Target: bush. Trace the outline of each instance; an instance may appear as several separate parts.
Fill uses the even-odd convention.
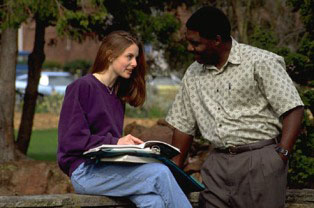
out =
[[[294,147],[294,150],[291,157],[290,161],[290,165],[288,177],[288,184],[290,188],[314,188],[314,182],[313,184],[314,178],[314,124],[313,115],[311,109],[313,108],[314,100],[314,90],[310,89],[307,89],[300,93],[306,109],[305,118],[303,122],[303,127],[300,135]]]
[[[310,120],[308,114],[307,114],[303,123],[304,127],[302,132],[297,141],[292,154],[290,161],[290,165],[288,177],[288,186],[291,188],[314,188],[314,182],[313,184],[314,178],[314,130],[313,121]]]
[[[162,96],[157,94],[152,87],[147,86],[147,97],[145,102],[143,106],[142,107],[134,108],[131,106],[127,105],[126,108],[126,116],[130,117],[141,118],[163,118],[166,116],[168,111],[171,106],[172,102],[174,101],[174,97],[168,96]]]
[[[35,111],[37,113],[50,113],[59,114],[62,106],[64,96],[59,94],[52,94],[54,95],[44,96],[40,96],[38,97]],[[17,97],[15,107],[15,111],[18,112],[22,112],[24,101],[22,97]]]
[[[54,95],[45,96],[40,99],[38,99],[36,107],[36,113],[50,113],[59,114],[61,110],[62,105],[64,96],[59,94],[52,94]]]
[[[88,71],[89,69],[92,65],[91,61],[81,60],[73,60],[75,61],[67,62],[64,66],[64,71],[70,72],[70,73],[79,77],[85,75]]]
[[[43,64],[42,68],[44,69],[48,69],[53,71],[55,70],[59,70],[63,68],[62,64],[59,63],[55,61],[45,61]]]

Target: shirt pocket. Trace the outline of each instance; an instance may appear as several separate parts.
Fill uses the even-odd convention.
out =
[[[243,79],[233,80],[229,81],[231,82],[226,82],[223,87],[222,92],[223,102],[223,106],[226,112],[227,113],[233,118],[238,118],[242,116],[248,115],[252,115],[255,111],[254,109],[257,107],[256,102],[259,102],[258,101],[257,97],[259,93],[258,89],[257,84],[254,79],[246,78],[241,78]]]

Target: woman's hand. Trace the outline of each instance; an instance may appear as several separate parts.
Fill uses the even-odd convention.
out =
[[[129,134],[125,136],[120,138],[118,141],[117,145],[131,145],[129,144],[133,145],[145,143],[143,141],[135,137],[130,134]]]

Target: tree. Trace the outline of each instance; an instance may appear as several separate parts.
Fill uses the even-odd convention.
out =
[[[52,1],[32,1],[24,0],[24,7],[30,12],[30,16],[35,20],[35,38],[33,50],[29,56],[28,61],[28,83],[25,92],[23,110],[18,134],[16,143],[18,148],[22,153],[26,154],[29,144],[31,136],[37,98],[38,96],[38,87],[42,65],[45,59],[44,46],[45,48],[45,29],[49,26],[55,26],[60,34],[69,36],[73,39],[81,41],[86,36],[93,32],[92,28],[100,28],[100,30],[107,26],[105,21],[108,15],[103,5],[98,1],[64,1],[60,0]]]
[[[0,87],[0,95],[0,149],[1,147],[0,156],[0,161],[4,162],[16,159],[16,156],[14,146],[14,131],[13,124],[15,97],[15,89],[15,84],[14,86],[17,48],[17,30],[13,28],[7,28],[2,32],[1,37],[0,62]]]
[[[0,21],[1,25],[0,30],[2,31],[1,35],[0,56],[0,120],[0,161],[5,162],[17,159],[21,154],[15,149],[14,140],[14,129],[13,120],[14,116],[15,96],[15,83],[17,47],[17,31],[18,23],[23,16],[21,15],[16,18],[10,18],[10,14],[20,11],[13,6],[11,1],[7,0],[8,1],[0,1],[1,12],[0,13]]]
[[[166,41],[176,29],[172,24],[175,19],[168,14],[164,17],[162,12],[159,13],[160,9],[165,7],[164,1],[149,1],[149,4],[144,0],[138,1],[82,0],[52,0],[48,1],[28,0],[23,0],[15,1],[9,0],[6,2],[17,10],[13,12],[6,13],[1,6],[0,10],[2,16],[6,16],[4,23],[9,23],[13,18],[16,26],[30,18],[35,21],[35,40],[33,50],[29,56],[28,63],[28,83],[25,94],[22,116],[16,144],[20,151],[26,154],[30,140],[38,92],[37,91],[42,65],[45,59],[44,49],[45,43],[45,29],[49,26],[55,26],[59,35],[68,37],[74,40],[81,41],[88,36],[101,39],[103,36],[112,30],[119,29],[131,30],[135,33],[141,33],[143,41],[160,40]],[[151,31],[148,31],[153,35],[148,38],[147,33],[143,32],[147,27],[146,23],[151,23]],[[172,21],[165,21],[170,18]]]

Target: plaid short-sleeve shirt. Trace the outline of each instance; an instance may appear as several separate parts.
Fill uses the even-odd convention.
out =
[[[303,104],[299,95],[292,81],[286,72],[283,58],[273,53],[247,45],[238,43],[233,39],[231,49],[228,60],[224,66],[219,70],[214,66],[207,66],[194,62],[187,70],[183,78],[182,85],[166,118],[167,122],[179,130],[190,135],[194,135],[197,128],[204,138],[208,140],[216,147],[221,148],[240,145],[256,142],[261,140],[274,138],[280,134],[282,126],[280,116],[287,111]]]

